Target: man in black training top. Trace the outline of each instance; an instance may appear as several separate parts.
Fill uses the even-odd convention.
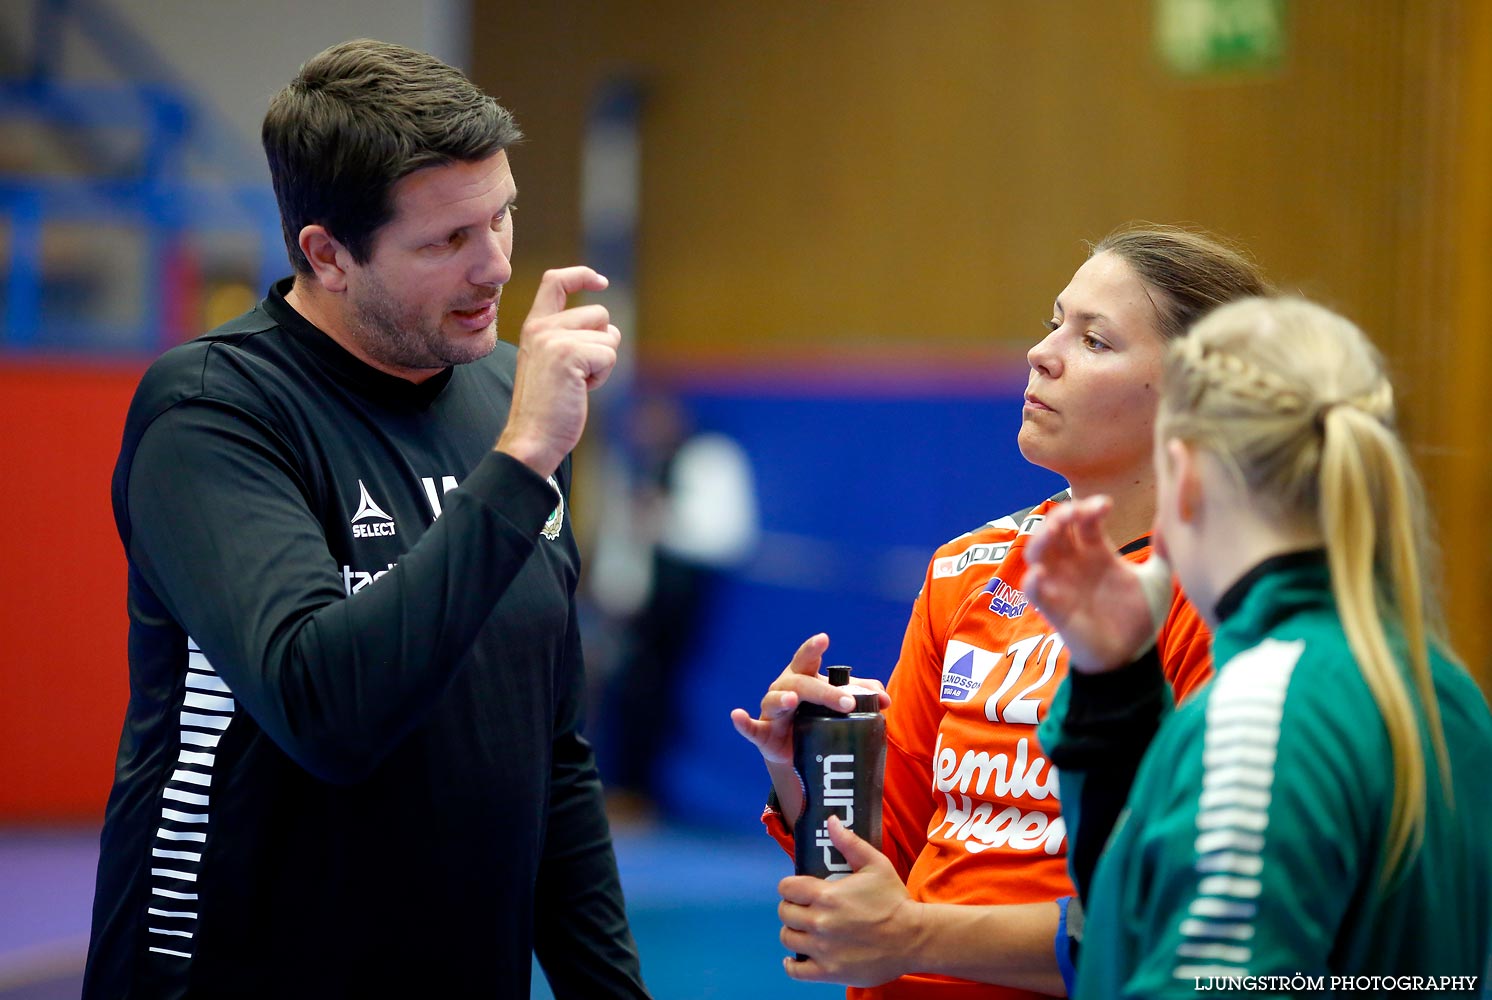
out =
[[[565,308],[568,294],[604,289],[606,279],[584,266],[546,272],[516,348],[496,342],[496,306],[510,273],[515,185],[504,149],[520,136],[509,114],[448,65],[403,47],[358,40],[319,53],[272,102],[262,130],[295,277],[277,283],[257,309],[161,357],[146,374],[131,405],[113,485],[114,512],[129,561],[130,699],[105,821],[85,990],[86,997],[527,997],[534,953],[559,997],[646,997],[626,918],[591,749],[578,732],[583,672],[573,597],[580,563],[568,517],[569,458],[585,424],[587,395],[614,367],[619,334],[601,305]]]

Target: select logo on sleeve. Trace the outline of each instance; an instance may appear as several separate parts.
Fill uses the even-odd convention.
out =
[[[397,534],[394,519],[374,502],[362,480],[358,479],[360,497],[358,509],[350,520],[354,538],[393,536]]]
[[[980,687],[994,665],[1001,657],[996,654],[961,641],[949,640],[946,645],[939,700],[945,703],[966,703]]]

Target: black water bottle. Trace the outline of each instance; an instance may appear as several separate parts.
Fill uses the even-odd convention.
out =
[[[804,808],[794,827],[796,873],[833,880],[851,874],[851,867],[831,842],[827,826],[828,816],[837,815],[846,827],[879,850],[882,838],[882,803],[886,746],[884,717],[880,714],[878,695],[870,688],[852,687],[850,666],[829,666],[829,683],[854,695],[855,707],[848,713],[805,702],[796,709],[793,733],[794,766],[804,787]]]

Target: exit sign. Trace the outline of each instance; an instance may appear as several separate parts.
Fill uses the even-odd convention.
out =
[[[1155,43],[1162,62],[1175,73],[1188,77],[1272,70],[1281,64],[1285,45],[1285,0],[1153,0],[1155,17]]]

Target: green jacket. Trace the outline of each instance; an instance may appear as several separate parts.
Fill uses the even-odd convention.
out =
[[[1423,744],[1431,769],[1424,844],[1387,890],[1380,886],[1381,861],[1392,800],[1392,767],[1386,728],[1345,640],[1321,553],[1298,553],[1266,561],[1223,596],[1213,647],[1218,676],[1191,700],[1173,711],[1152,663],[1107,675],[1071,674],[1041,731],[1042,741],[1061,770],[1063,808],[1074,845],[1106,841],[1092,876],[1074,871],[1087,907],[1074,996],[1321,995],[1327,992],[1415,994],[1485,990],[1492,948],[1492,718],[1482,694],[1466,673],[1437,655],[1431,660],[1453,780],[1439,782],[1428,737]],[[1123,761],[1163,716],[1111,833],[1101,803],[1127,780]]]

